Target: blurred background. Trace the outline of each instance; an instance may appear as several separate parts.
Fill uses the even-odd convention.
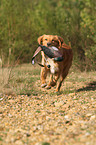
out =
[[[74,56],[73,64],[82,71],[87,70],[85,71],[96,70],[96,1],[94,0],[65,0],[67,1],[61,0],[0,0],[0,62],[3,68],[5,66],[10,66],[14,64],[29,63],[31,62],[32,56],[34,52],[38,46],[37,39],[40,35],[47,34],[59,35],[59,36],[63,37],[64,40],[66,44],[70,44],[73,50]]]

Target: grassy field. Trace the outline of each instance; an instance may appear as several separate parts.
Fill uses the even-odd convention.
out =
[[[6,68],[0,69],[0,145],[31,145],[90,145],[96,145],[96,72],[80,72],[79,70],[72,68],[71,69],[69,74],[62,85],[60,93],[55,93],[55,87],[50,90],[45,89],[40,87],[40,67],[36,65],[34,67],[30,64],[24,64],[14,67],[10,68]],[[47,80],[48,82],[48,77]]]

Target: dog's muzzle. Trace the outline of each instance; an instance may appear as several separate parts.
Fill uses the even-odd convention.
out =
[[[49,41],[47,44],[48,47],[52,45],[51,44]]]

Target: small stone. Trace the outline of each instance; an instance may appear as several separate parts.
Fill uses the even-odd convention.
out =
[[[88,132],[86,132],[85,136],[89,136],[91,134]]]
[[[0,131],[3,131],[4,130],[4,126],[0,126]]]
[[[38,142],[34,145],[42,145],[42,142]]]
[[[13,117],[12,114],[9,113],[8,115],[10,118]]]
[[[14,143],[17,145],[23,145],[22,141],[18,140]]]
[[[0,98],[0,101],[4,100],[2,99],[4,98]]]
[[[10,103],[14,103],[15,101],[11,99],[7,101]]]
[[[96,115],[94,115],[90,117],[90,120],[94,120],[96,117]]]
[[[8,134],[5,141],[7,142],[5,143],[14,142],[15,140],[15,139],[11,133],[10,131],[10,134]],[[19,144],[18,143],[18,145],[19,145]]]
[[[89,113],[85,115],[87,116],[85,117],[88,117],[93,116],[91,115],[93,114]]]
[[[0,108],[0,113],[1,115],[4,111],[4,109],[2,108]]]
[[[75,93],[71,93],[67,96],[74,96],[74,98],[76,98]]]
[[[69,119],[68,115],[65,115],[64,117],[65,119]]]
[[[65,103],[62,101],[58,102],[55,102],[54,106],[55,104],[55,107],[59,107],[63,105]]]
[[[87,106],[83,105],[82,106],[83,109],[87,109]]]
[[[47,116],[46,115],[46,120],[51,120],[51,117]]]
[[[46,142],[39,142],[34,145],[50,145],[50,143]]]

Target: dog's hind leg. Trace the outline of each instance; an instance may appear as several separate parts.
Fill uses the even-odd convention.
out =
[[[56,88],[56,92],[58,92],[60,89],[63,81],[66,77],[68,73],[68,72],[64,74],[62,74],[64,75],[60,77],[60,83],[59,81]]]

